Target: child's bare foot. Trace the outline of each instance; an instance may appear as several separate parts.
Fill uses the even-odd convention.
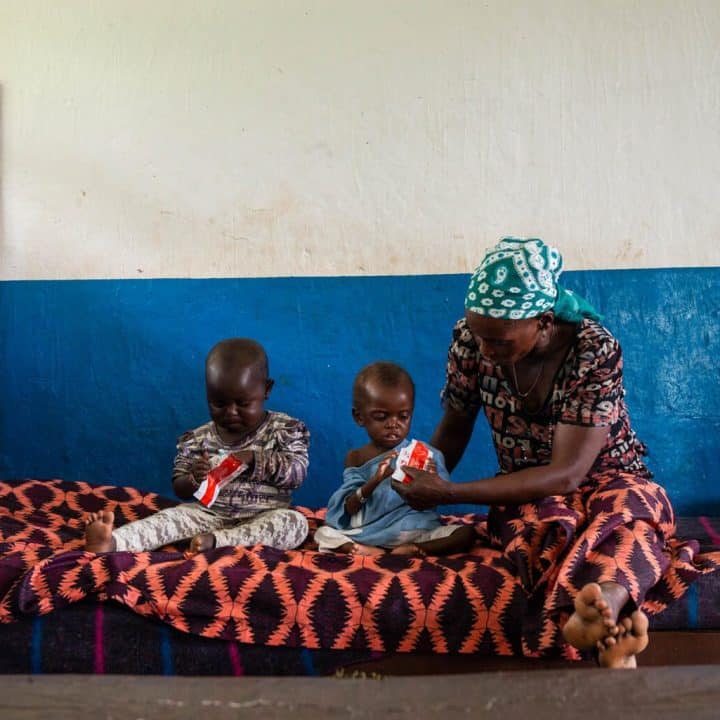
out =
[[[202,533],[194,536],[190,542],[189,551],[194,554],[207,551],[215,548],[216,544],[216,537],[211,533]]]
[[[340,553],[353,555],[374,556],[384,554],[385,550],[383,548],[352,542],[348,542],[335,548],[334,551]]]
[[[105,552],[114,551],[116,546],[112,533],[114,520],[114,513],[111,511],[102,511],[88,514],[84,519],[85,527],[85,549],[91,552]]]
[[[641,610],[636,610],[631,616],[622,618],[618,624],[619,633],[615,636],[610,636],[598,642],[598,662],[603,667],[615,669],[633,669],[637,667],[636,655],[643,651],[647,646],[649,641],[647,616]]]
[[[620,589],[611,591],[607,584],[603,587],[596,583],[588,583],[580,591],[574,601],[575,611],[568,620],[563,629],[563,634],[567,642],[581,650],[585,650],[595,647],[599,641],[618,633],[616,619],[622,606],[627,600],[627,592],[620,586],[613,583],[611,587]]]
[[[389,554],[397,555],[418,556],[423,558],[426,554],[424,550],[414,543],[407,543],[393,547]]]
[[[364,556],[375,556],[384,554],[385,550],[381,547],[366,545],[359,543],[354,543],[352,548],[350,552],[352,554]]]
[[[372,557],[375,555],[382,555],[386,552],[381,548],[377,547],[374,545],[364,545],[361,543],[346,543],[335,549],[339,552],[344,552],[350,555],[363,555],[366,557]]]

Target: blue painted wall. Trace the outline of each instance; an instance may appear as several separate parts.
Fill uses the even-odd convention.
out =
[[[381,358],[393,359],[410,369],[418,386],[414,435],[428,438],[440,416],[438,394],[443,382],[445,356],[453,322],[461,315],[467,274],[406,277],[67,281],[12,281],[0,283],[0,330],[1,354],[0,477],[56,477],[135,486],[171,495],[169,479],[176,435],[207,420],[203,381],[204,356],[219,338],[238,335],[255,337],[267,347],[276,384],[268,406],[305,419],[312,431],[311,468],[307,483],[296,494],[297,503],[321,507],[337,483],[346,450],[363,442],[363,435],[350,418],[350,388],[354,374],[364,363]],[[716,482],[720,448],[720,268],[565,272],[564,283],[593,301],[624,346],[627,399],[634,426],[652,451],[648,462],[681,513],[720,514],[720,483]],[[471,446],[454,477],[461,481],[495,472],[495,461],[485,426],[480,420]]]

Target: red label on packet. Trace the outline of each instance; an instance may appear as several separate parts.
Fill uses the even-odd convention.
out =
[[[432,456],[430,449],[423,443],[413,439],[407,446],[400,450],[396,464],[396,468],[391,477],[405,484],[412,482],[412,478],[402,470],[403,466],[424,470]]]
[[[223,460],[210,471],[205,479],[194,493],[194,497],[198,499],[203,505],[209,507],[215,502],[222,487],[223,487],[240,474],[249,466],[231,454],[226,456]]]

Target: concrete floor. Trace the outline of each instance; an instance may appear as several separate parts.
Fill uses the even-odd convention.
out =
[[[632,671],[605,671],[598,669],[543,670],[454,675],[374,678],[207,678],[61,675],[0,677],[0,719],[5,720],[181,720],[222,720],[226,718],[315,720],[350,717],[354,720],[483,718],[548,720],[608,718],[632,718],[714,720],[720,716],[720,666],[700,666],[648,667]]]

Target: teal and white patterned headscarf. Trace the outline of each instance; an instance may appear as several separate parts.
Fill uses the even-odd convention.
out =
[[[562,271],[563,261],[559,251],[536,238],[523,239],[508,237],[502,239],[496,246],[487,251],[483,260],[473,274],[465,299],[466,310],[486,316],[500,319],[517,320],[535,317],[551,309],[559,319],[577,323],[584,318],[601,319],[593,307],[581,297],[558,285],[557,281]]]

